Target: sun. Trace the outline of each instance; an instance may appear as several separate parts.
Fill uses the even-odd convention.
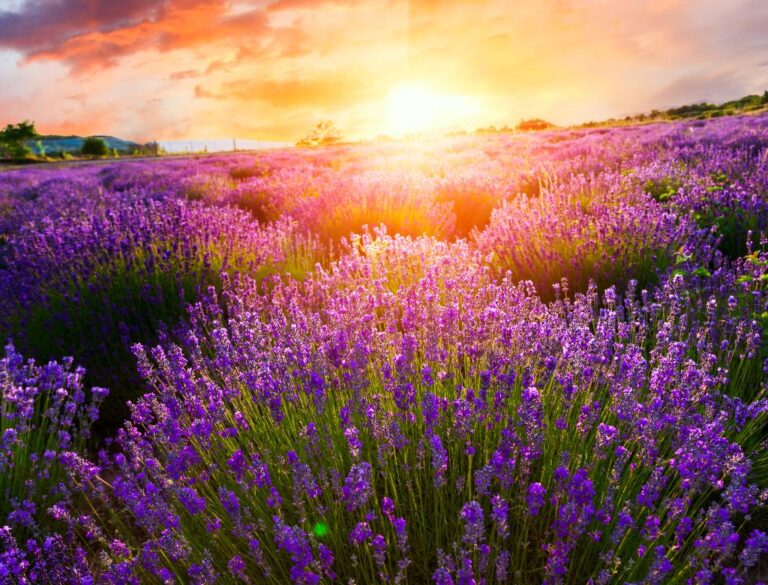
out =
[[[391,132],[398,135],[418,133],[424,132],[434,124],[435,106],[438,100],[436,95],[428,90],[425,86],[413,83],[409,83],[398,86],[391,91],[389,97],[389,124]]]
[[[478,112],[478,105],[475,100],[467,96],[440,93],[430,90],[426,85],[416,82],[409,82],[394,87],[389,94],[389,115],[388,132],[399,136],[425,133],[447,128],[458,123],[466,122]]]

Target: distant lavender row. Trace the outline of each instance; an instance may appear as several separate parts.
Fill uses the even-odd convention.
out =
[[[26,170],[0,174],[0,205],[6,208],[1,225],[7,232],[32,218],[82,213],[107,204],[111,194],[139,192],[154,197],[185,197],[219,205],[234,204],[251,212],[260,222],[289,217],[327,242],[336,243],[345,235],[384,223],[392,234],[415,235],[426,234],[448,239],[480,232],[476,242],[484,253],[496,252],[500,244],[507,245],[507,256],[499,260],[502,269],[513,268],[521,280],[535,276],[525,264],[528,247],[520,250],[509,231],[510,213],[502,211],[505,205],[514,205],[514,222],[540,238],[554,232],[561,239],[576,239],[575,246],[556,245],[546,252],[548,264],[566,267],[565,273],[604,271],[605,266],[594,266],[594,251],[581,243],[585,237],[612,233],[630,221],[634,233],[663,256],[669,247],[678,245],[649,199],[653,198],[678,212],[678,220],[690,220],[702,227],[719,226],[729,251],[744,252],[745,225],[756,234],[768,224],[765,197],[766,181],[764,149],[768,139],[768,117],[747,116],[715,120],[580,131],[456,138],[416,145],[388,144],[308,150],[279,150],[261,154],[143,162],[123,162],[113,165],[63,170]],[[563,220],[592,227],[573,234]],[[530,244],[533,254],[540,257],[545,253],[539,242]],[[585,222],[571,216],[575,212],[592,216]],[[520,194],[538,202],[519,204]],[[621,262],[630,253],[613,251]],[[648,233],[635,233],[649,222]],[[613,209],[619,200],[623,209]]]

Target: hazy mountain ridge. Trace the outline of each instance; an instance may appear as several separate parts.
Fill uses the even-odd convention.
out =
[[[73,135],[68,136],[54,135],[44,135],[37,139],[28,142],[27,145],[36,155],[52,155],[59,154],[63,152],[71,154],[79,154],[85,141],[85,137]],[[103,139],[110,150],[115,150],[120,154],[130,154],[141,151],[147,147],[138,143],[111,136],[99,135],[97,137]]]
[[[176,140],[152,142],[143,144],[107,135],[95,135],[106,142],[108,149],[122,155],[131,154],[154,154],[156,150],[156,143],[158,151],[173,154],[189,152],[218,152],[238,150],[255,150],[287,146],[292,143],[284,142],[242,139]],[[81,136],[43,135],[37,139],[28,141],[27,145],[35,155],[42,155],[55,156],[64,153],[75,155],[80,154],[85,138]]]

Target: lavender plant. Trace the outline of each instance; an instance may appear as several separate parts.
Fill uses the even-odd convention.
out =
[[[82,381],[85,370],[73,366],[72,358],[39,366],[32,360],[25,360],[12,345],[8,345],[0,362],[0,390],[2,394],[2,410],[0,416],[0,521],[6,527],[2,536],[3,546],[13,548],[10,544],[14,538],[10,532],[9,525],[16,535],[41,538],[50,536],[62,515],[66,513],[73,496],[67,486],[66,460],[75,452],[85,452],[92,425],[99,417],[99,406],[109,391],[103,388],[84,389]],[[30,544],[27,548],[38,546]]]
[[[708,582],[720,575],[735,579],[749,570],[764,551],[765,533],[755,527],[740,535],[751,514],[765,505],[764,428],[768,406],[764,387],[743,387],[742,370],[764,365],[760,326],[744,318],[765,304],[765,287],[740,278],[767,260],[758,254],[758,262],[722,269],[700,286],[688,288],[682,274],[671,278],[655,293],[619,295],[610,287],[600,301],[594,291],[547,306],[511,283],[495,284],[486,269],[469,270],[447,283],[438,277],[449,268],[438,262],[397,292],[371,297],[325,285],[322,278],[276,290],[280,303],[253,294],[254,284],[244,280],[230,284],[221,302],[214,295],[196,307],[186,345],[137,349],[141,371],[155,390],[134,406],[132,418],[118,437],[124,452],[117,456],[109,491],[92,477],[82,480],[87,492],[110,503],[103,508],[130,512],[121,536],[143,532],[146,538],[125,543],[134,552],[131,569],[141,579],[240,580],[306,583],[352,579],[358,582],[543,582],[547,583]],[[325,295],[322,312],[302,308],[303,299]]]
[[[57,175],[31,170],[0,176],[2,317],[19,346],[55,356],[79,353],[98,368],[117,371],[116,388],[134,375],[108,361],[113,343],[124,349],[116,364],[138,363],[130,416],[98,454],[84,445],[102,390],[82,391],[82,372],[54,364],[42,369],[8,349],[3,371],[7,473],[2,476],[8,526],[0,530],[0,583],[360,583],[731,584],[757,582],[768,551],[768,397],[765,335],[768,330],[768,259],[764,247],[768,116],[618,128],[454,138],[404,149],[387,144],[155,162],[66,171]]]
[[[221,273],[241,271],[256,277],[266,276],[287,259],[286,252],[297,247],[290,242],[294,226],[286,221],[264,229],[254,224],[245,213],[225,208],[213,208],[176,199],[157,200],[134,193],[127,196],[112,196],[110,208],[96,208],[85,214],[43,219],[23,226],[9,237],[0,278],[3,335],[11,336],[24,351],[48,360],[67,353],[88,366],[91,380],[113,389],[113,398],[105,417],[110,424],[119,423],[125,415],[120,403],[139,394],[130,344],[139,340],[157,340],[164,327],[169,331],[183,316],[187,305],[209,286],[218,286]]]

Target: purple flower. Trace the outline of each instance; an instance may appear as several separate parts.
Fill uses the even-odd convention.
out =
[[[385,563],[387,543],[385,538],[382,534],[378,534],[373,538],[372,545],[374,550],[373,555],[374,560],[379,567],[383,567]]]
[[[275,543],[279,549],[288,553],[292,562],[291,577],[294,582],[307,585],[317,583],[321,577],[307,568],[314,563],[313,553],[307,534],[299,526],[287,526],[279,517],[275,516],[273,520],[275,527]]]
[[[357,428],[353,427],[350,427],[344,430],[344,436],[346,437],[350,450],[353,459],[357,459],[360,455],[362,450],[362,443],[359,438],[359,433]]]
[[[762,555],[768,554],[768,534],[758,529],[754,529],[746,540],[744,547],[739,557],[739,559],[745,567],[751,567],[756,565]]]
[[[345,481],[343,488],[343,499],[349,512],[365,506],[372,495],[371,478],[371,465],[366,462],[362,462],[352,467]]]
[[[350,533],[349,538],[351,543],[358,545],[362,544],[373,537],[373,533],[369,526],[368,522],[362,522],[357,523]]]
[[[533,516],[537,515],[539,511],[545,502],[546,490],[541,483],[535,482],[529,485],[528,487],[526,499],[529,511],[532,517]]]
[[[395,507],[394,503],[392,499],[386,496],[383,496],[381,502],[381,506],[382,514],[386,517],[392,522],[393,518]]]
[[[498,553],[495,563],[495,572],[496,580],[500,583],[506,582],[508,575],[508,570],[510,559],[510,555],[509,551],[503,550]]]
[[[227,567],[229,572],[233,577],[244,580],[248,580],[245,574],[246,565],[242,558],[238,555],[234,555],[229,561]]]
[[[315,498],[319,497],[322,491],[318,484],[310,467],[299,460],[295,452],[289,450],[287,457],[293,473],[293,488],[298,497],[305,495],[310,498]]]
[[[509,514],[509,504],[499,494],[492,497],[492,504],[491,519],[494,523],[498,534],[502,540],[506,539],[509,533],[509,526],[508,522]]]
[[[440,487],[444,485],[446,480],[444,476],[448,469],[448,455],[439,436],[434,434],[429,437],[432,456],[432,468],[434,472],[434,478],[433,482],[435,487]]]
[[[444,567],[440,567],[432,574],[432,579],[435,585],[454,585],[454,581],[449,571]]]
[[[403,553],[407,552],[408,549],[407,524],[405,519],[401,517],[396,517],[393,522],[393,526],[395,531],[398,549]]]
[[[248,463],[244,455],[241,450],[237,450],[232,455],[227,462],[228,465],[233,471],[237,480],[241,482],[247,469]]]
[[[334,558],[332,550],[320,542],[318,545],[318,555],[323,571],[328,578],[333,580],[336,576],[332,569]]]
[[[195,489],[190,487],[183,487],[179,493],[179,500],[190,514],[200,514],[205,508],[206,503],[204,498],[200,497]]]
[[[470,501],[463,506],[460,512],[460,517],[465,523],[464,533],[462,539],[463,542],[471,546],[476,546],[483,542],[485,537],[484,524],[484,517],[481,505],[475,501]]]
[[[239,499],[235,493],[221,486],[218,490],[219,499],[226,512],[233,518],[238,518],[240,514],[240,503]]]

